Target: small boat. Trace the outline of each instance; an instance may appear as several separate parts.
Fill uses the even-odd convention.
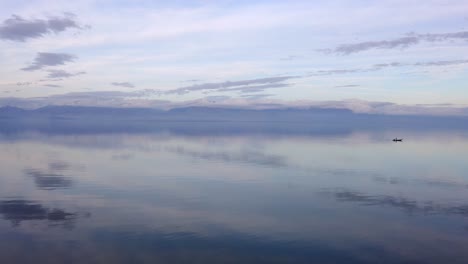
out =
[[[396,138],[392,140],[395,142],[402,142],[403,140],[404,139],[400,139]]]

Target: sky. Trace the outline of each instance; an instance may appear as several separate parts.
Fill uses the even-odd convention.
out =
[[[156,107],[192,102],[221,104],[258,105],[281,102],[286,105],[306,105],[312,102],[339,105],[347,104],[363,110],[384,104],[411,107],[459,108],[468,106],[468,0],[323,1],[225,0],[162,1],[152,0],[82,0],[78,1],[44,0],[0,0],[0,105],[18,102],[28,106],[55,104],[127,106],[145,106]]]

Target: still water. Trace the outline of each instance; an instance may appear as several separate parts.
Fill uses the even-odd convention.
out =
[[[29,131],[11,131],[0,135],[0,263],[468,263],[468,131],[357,131],[341,134],[328,134],[209,133],[174,133],[167,131],[136,133],[49,133]],[[390,140],[396,136],[405,138],[403,143],[395,143]]]

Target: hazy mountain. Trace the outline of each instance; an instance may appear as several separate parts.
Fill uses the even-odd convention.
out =
[[[315,108],[303,109],[295,108],[273,109],[257,110],[234,108],[187,107],[183,108],[177,108],[166,111],[149,108],[119,108],[97,107],[71,106],[48,106],[36,109],[30,110],[7,106],[0,108],[0,116],[4,118],[12,117],[19,118],[80,118],[84,117],[89,118],[110,118],[114,120],[125,119],[139,119],[176,120],[207,121],[227,121],[231,120],[242,121],[275,121],[284,119],[287,120],[300,120],[304,121],[313,116],[352,115],[352,111],[345,109],[335,109]]]
[[[398,130],[442,130],[453,129],[464,130],[468,129],[468,117],[452,116],[443,117],[436,116],[357,114],[345,109],[310,108],[306,109],[293,108],[256,110],[229,108],[194,107],[178,108],[166,111],[147,108],[116,108],[72,106],[49,106],[32,110],[28,110],[12,107],[0,107],[0,133],[8,133],[29,130],[50,133],[105,133],[122,132],[126,133],[164,131],[187,134],[207,133],[226,134],[249,133],[286,134],[318,134],[323,135],[348,133],[363,130],[369,131]]]

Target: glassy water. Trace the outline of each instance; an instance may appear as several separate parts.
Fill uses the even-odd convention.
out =
[[[19,131],[10,131],[0,135],[0,263],[464,263],[468,262],[468,131],[407,131],[353,132],[341,134],[271,134],[259,132],[251,133],[174,133],[161,131],[142,133],[46,133]],[[390,140],[396,136],[405,138],[403,143],[395,143]]]

